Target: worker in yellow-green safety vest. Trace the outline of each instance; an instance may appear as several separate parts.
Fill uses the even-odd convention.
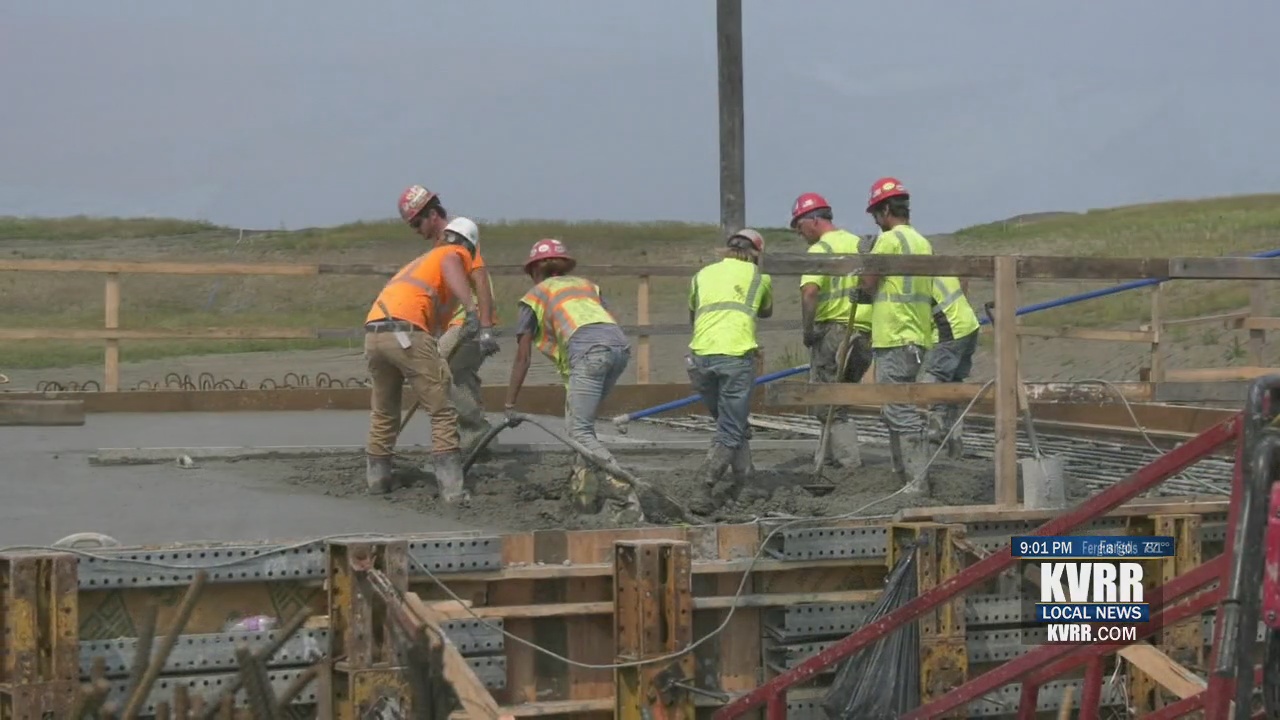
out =
[[[933,320],[933,345],[923,359],[923,382],[963,383],[972,371],[973,356],[977,348],[980,325],[976,314],[968,300],[960,280],[955,277],[935,277],[932,282]],[[963,455],[963,421],[957,404],[939,403],[932,406],[928,420],[928,437],[933,444],[941,443],[946,436],[948,456],[959,460]]]
[[[701,515],[709,515],[727,500],[736,498],[752,475],[749,415],[759,345],[756,334],[756,319],[772,316],[772,290],[770,277],[760,271],[759,260],[764,248],[764,239],[756,230],[744,229],[728,237],[723,259],[701,269],[690,282],[689,311],[693,331],[686,360],[689,380],[716,422],[716,432],[700,474],[702,481],[689,509]]]
[[[848,332],[848,325],[858,282],[858,276],[803,275],[800,281],[804,345],[810,352],[810,383],[859,383],[871,365],[872,357],[870,341],[872,310],[871,304],[859,305],[856,310],[848,360],[843,377],[839,373],[840,350]],[[798,197],[792,207],[791,227],[809,243],[808,253],[855,254],[870,252],[871,242],[834,225],[832,208],[822,196],[816,193],[805,193]],[[848,469],[861,467],[858,435],[854,417],[845,407],[837,407],[833,414],[825,457],[815,457],[815,467],[832,464]],[[826,422],[828,407],[816,406],[811,409],[820,422]]]
[[[924,354],[932,345],[934,327],[932,315],[933,297],[931,276],[882,276],[864,274],[860,282],[859,301],[872,301],[872,325],[871,342],[877,383],[917,383]],[[909,193],[900,181],[887,177],[879,180],[872,186],[866,210],[882,231],[870,253],[878,255],[933,255],[931,243],[910,225]],[[883,404],[881,415],[888,429],[893,468],[909,493],[926,493],[929,487],[926,473],[932,453],[928,442],[925,419],[912,404]]]
[[[529,367],[533,345],[553,362],[566,384],[566,423],[569,436],[606,464],[614,458],[594,432],[599,407],[629,364],[630,343],[604,303],[598,287],[589,280],[571,275],[577,263],[560,240],[546,239],[534,243],[524,268],[535,284],[519,301],[519,314],[515,331],[517,343],[504,410],[511,421]],[[570,480],[572,501],[578,512],[599,513],[602,499],[613,505],[615,522],[636,523],[644,519],[635,490],[623,481],[595,470],[583,457],[576,456]]]

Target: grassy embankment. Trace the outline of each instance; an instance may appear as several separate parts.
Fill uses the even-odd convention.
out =
[[[399,222],[365,223],[288,232],[241,233],[206,223],[164,219],[0,219],[0,258],[25,258],[165,260],[185,262],[403,262],[420,249],[413,235]],[[1115,257],[1243,254],[1280,247],[1280,195],[1265,195],[1125,207],[974,226],[938,239],[939,251],[969,254],[1005,253]],[[381,282],[377,278],[330,276],[315,278],[172,276],[123,276],[121,325],[127,328],[290,327],[348,328],[360,322]],[[491,265],[519,265],[534,239],[554,236],[565,240],[583,264],[639,265],[678,264],[694,269],[712,258],[719,238],[714,227],[673,223],[638,225],[533,221],[482,225],[482,248]],[[102,327],[103,277],[89,274],[0,273],[3,327]],[[1132,292],[1026,317],[1027,324],[1133,327],[1149,315],[1150,293]],[[311,348],[347,344],[343,341],[142,341],[121,343],[123,362],[183,355]],[[101,361],[100,344],[25,340],[0,346],[0,368],[60,367]],[[1200,315],[1247,305],[1248,283],[1182,282],[1169,289],[1169,317]],[[650,318],[657,323],[684,322],[685,280],[653,280]],[[635,322],[635,278],[598,278],[624,322]],[[1021,295],[1024,304],[1107,285],[1103,283],[1024,283]],[[496,278],[499,307],[509,320],[515,300],[528,286],[520,275]],[[1211,327],[1171,332],[1172,341],[1214,343],[1222,330]],[[777,318],[798,317],[796,294],[780,279]],[[804,247],[789,231],[769,230],[770,247],[798,251]],[[798,342],[770,356],[771,367],[799,363]],[[974,281],[970,293],[976,303],[991,297],[989,285]],[[854,231],[868,227],[861,217]]]

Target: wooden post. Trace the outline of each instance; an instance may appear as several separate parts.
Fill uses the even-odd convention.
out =
[[[994,325],[996,362],[995,403],[995,501],[997,505],[1014,506],[1018,504],[1017,465],[1017,388],[1018,382],[1017,361],[1019,337],[1017,333],[1017,258],[1009,256],[995,257],[995,292]]]
[[[1164,382],[1166,378],[1161,346],[1165,309],[1164,284],[1156,284],[1152,289],[1151,321],[1150,325],[1152,335],[1150,369],[1148,381],[1153,382]]]
[[[636,361],[637,383],[642,384],[647,384],[651,382],[651,359],[650,338],[647,334],[638,335]],[[651,324],[650,313],[650,276],[641,274],[637,291],[637,325],[646,326]]]
[[[745,228],[745,144],[744,121],[742,13],[742,0],[717,0],[718,71],[719,107],[721,228],[725,235]]]
[[[686,650],[693,642],[693,613],[691,547],[688,541],[660,540],[629,540],[615,542],[614,561],[614,622],[617,663],[624,663],[655,658]],[[615,719],[636,720],[656,717],[671,720],[695,720],[695,707],[692,695],[672,683],[694,684],[696,670],[695,655],[690,651],[670,661],[616,668],[615,673]]]
[[[1256,367],[1265,367],[1264,356],[1266,337],[1266,331],[1262,329],[1250,329],[1249,334],[1249,348],[1252,365]],[[1252,286],[1250,297],[1250,318],[1256,318],[1267,316],[1266,287],[1263,281],[1255,281]]]
[[[108,330],[119,329],[120,294],[119,273],[108,273],[106,276],[104,298],[104,328]],[[104,391],[109,392],[119,392],[119,339],[106,339],[105,344],[104,367]]]

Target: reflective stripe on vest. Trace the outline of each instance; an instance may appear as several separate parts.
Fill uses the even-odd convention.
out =
[[[846,299],[852,303],[856,293],[855,277],[852,273],[841,276],[831,276],[831,288],[820,292],[817,296],[817,301],[819,305],[835,300]],[[827,241],[819,240],[814,245],[824,249],[827,254],[835,254],[833,249]]]
[[[936,294],[940,299],[936,297],[930,299],[937,302],[935,312],[944,312],[954,304],[957,300],[963,296],[963,290],[958,285],[955,289],[948,292],[947,284],[943,278],[939,277],[935,277],[933,283]]]
[[[396,319],[418,325],[420,321],[424,324],[423,329],[429,332],[435,332],[441,316],[447,317],[447,314],[436,313],[439,309],[448,310],[448,308],[440,308],[439,293],[431,286],[412,275],[432,253],[429,252],[420,256],[400,269],[384,286],[375,300],[374,307],[379,309],[387,320]],[[427,297],[427,307],[420,318],[410,317],[393,317],[383,296],[388,290],[399,285],[409,285],[422,291]],[[366,322],[377,318],[369,317]],[[372,310],[368,315],[372,316]]]
[[[702,316],[706,313],[720,311],[730,311],[744,313],[753,319],[756,314],[755,301],[760,289],[763,275],[757,266],[753,266],[754,271],[743,301],[720,301],[699,306],[695,312],[695,319]]]
[[[917,278],[905,274],[902,278],[902,287],[903,293],[887,293],[879,288],[874,298],[875,302],[884,302],[904,304],[922,303],[926,305],[932,305],[933,301],[932,293],[923,293],[915,292],[915,282]],[[894,229],[894,234],[898,239],[902,255],[911,255],[912,253],[909,243],[905,235],[899,230]]]

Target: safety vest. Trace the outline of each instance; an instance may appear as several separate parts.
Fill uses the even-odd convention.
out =
[[[572,276],[555,276],[538,283],[521,298],[520,302],[530,307],[537,321],[537,329],[534,339],[536,345],[556,366],[563,378],[567,379],[569,374],[567,344],[577,330],[583,326],[593,324],[617,324],[615,319],[602,305],[598,286],[588,280]]]
[[[859,277],[851,274],[843,276],[817,275],[805,275],[801,277],[800,285],[815,284],[818,288],[818,301],[814,318],[814,322],[835,322],[847,325]],[[870,251],[858,236],[845,230],[837,229],[826,233],[816,242],[809,246],[807,253],[826,254],[856,254]],[[862,332],[870,332],[872,319],[872,307],[860,304],[856,312],[854,328]]]
[[[688,348],[697,355],[724,355],[742,357],[759,347],[756,336],[757,312],[771,296],[771,277],[763,273],[756,264],[735,258],[726,258],[700,270],[692,279],[688,306],[694,314],[693,334]]]
[[[448,324],[448,328],[460,327],[465,322],[465,309],[460,304]],[[486,268],[485,262],[481,254],[477,250],[472,267],[472,272]],[[490,287],[490,296],[489,298],[491,311],[496,326],[498,315],[492,292],[492,281]],[[473,293],[478,292],[478,288],[472,283]]]
[[[871,335],[873,348],[891,348],[914,344],[926,348],[931,347],[934,329],[932,314],[933,295],[932,278],[923,276],[891,276],[882,276],[874,298]],[[932,247],[928,240],[913,228],[906,224],[880,234],[871,253],[876,254],[903,255],[932,255]]]
[[[937,343],[966,337],[979,329],[979,321],[967,298],[957,277],[934,277],[933,282],[933,318],[934,322],[933,343]]]
[[[464,274],[471,274],[472,258],[467,251],[457,245],[445,245],[432,249],[401,268],[386,284],[371,307],[365,322],[387,319],[403,320],[433,334],[443,332],[442,321],[448,317],[458,303],[445,284],[441,262],[450,255],[456,255],[462,260]]]

